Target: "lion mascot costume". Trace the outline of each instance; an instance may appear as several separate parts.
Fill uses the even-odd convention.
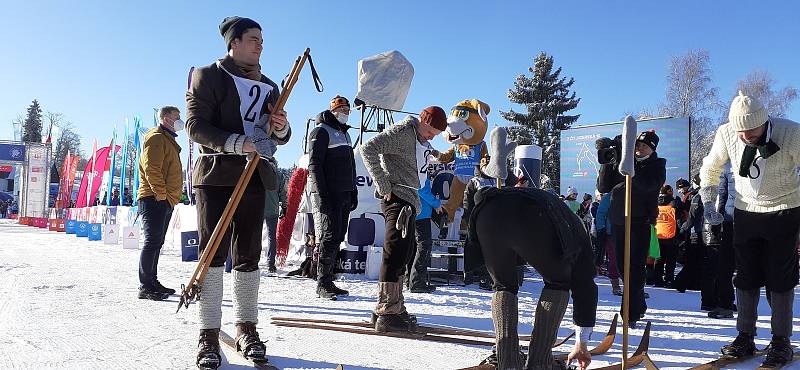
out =
[[[481,163],[482,158],[485,164],[489,155],[487,146],[484,140],[488,125],[487,116],[490,111],[489,105],[477,99],[471,99],[459,102],[452,109],[448,119],[448,127],[442,134],[446,141],[453,145],[448,151],[441,153],[437,156],[438,161],[442,163],[454,162],[454,177],[450,187],[449,199],[444,206],[448,216],[448,220],[451,224],[455,218],[457,209],[461,207],[466,185],[475,174],[475,170]]]

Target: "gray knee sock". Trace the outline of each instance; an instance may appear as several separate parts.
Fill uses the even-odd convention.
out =
[[[792,333],[793,306],[794,300],[794,289],[791,289],[785,292],[770,292],[771,296],[771,324],[772,334],[775,336],[782,336],[787,338],[791,337]]]
[[[540,296],[536,309],[526,368],[533,370],[551,370],[554,362],[552,354],[552,346],[557,336],[559,326],[564,316],[569,300],[569,292],[567,291],[548,289],[543,289]]]
[[[492,316],[495,329],[496,349],[498,361],[497,370],[517,370],[522,368],[519,352],[518,323],[518,303],[517,296],[511,292],[499,291],[494,293],[492,300]]]
[[[260,269],[249,272],[243,272],[235,270],[233,272],[234,312],[235,322],[240,323],[249,322],[258,323],[258,296],[260,277]]]
[[[221,307],[223,292],[223,277],[224,267],[209,267],[204,279],[198,299],[198,304],[199,308],[198,312],[200,325],[200,329],[217,329],[221,327]]]
[[[760,289],[744,290],[745,289],[736,288],[737,311],[738,309],[737,323],[736,327],[739,332],[750,334],[755,336],[756,334],[757,311],[760,295]]]

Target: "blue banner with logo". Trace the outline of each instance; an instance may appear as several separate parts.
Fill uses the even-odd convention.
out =
[[[88,236],[88,240],[91,241],[100,241],[102,238],[102,233],[101,224],[97,223],[91,223],[93,224],[89,224]]]
[[[593,195],[596,189],[596,184],[600,166],[597,160],[597,151],[595,147],[595,141],[603,137],[613,138],[622,133],[622,121],[607,124],[573,128],[561,131],[561,151],[560,174],[561,192],[565,193],[568,186],[575,187],[580,194],[586,193]],[[689,179],[689,171],[690,123],[688,118],[661,118],[637,121],[637,131],[654,130],[660,139],[656,151],[659,157],[666,159],[666,184],[674,184],[679,177]]]
[[[20,144],[0,144],[0,161],[23,162],[25,159],[25,146]]]
[[[79,237],[88,237],[89,227],[89,223],[85,221],[80,221],[77,223],[76,232],[76,236]]]
[[[65,230],[66,234],[75,234],[76,232],[77,221],[73,220],[66,220],[65,225]]]

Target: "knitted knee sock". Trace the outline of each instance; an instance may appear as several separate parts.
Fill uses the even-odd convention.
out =
[[[254,324],[258,322],[258,294],[260,278],[260,270],[256,269],[255,271],[245,272],[234,270],[233,275],[234,284],[233,288],[234,296],[234,315],[236,323],[252,322]]]
[[[785,292],[771,292],[771,306],[772,310],[771,317],[771,324],[772,334],[775,336],[782,336],[787,338],[791,337],[792,333],[793,306],[794,300],[794,289],[791,289]]]
[[[496,348],[498,363],[497,369],[502,370],[521,369],[522,365],[520,359],[519,350],[518,327],[518,300],[516,295],[510,292],[503,291],[499,291],[494,293],[492,301],[492,317],[495,328]]]
[[[551,370],[554,362],[552,354],[552,346],[557,336],[559,326],[564,316],[569,300],[569,292],[567,291],[548,289],[543,289],[537,305],[531,339],[529,346],[528,360],[526,366],[527,369],[538,370]]]
[[[737,288],[736,290],[738,314],[737,319],[737,331],[745,333],[755,335],[756,333],[757,310],[759,301],[760,289],[745,290]]]
[[[200,329],[217,329],[221,327],[221,307],[223,292],[223,277],[224,267],[209,267],[204,279],[198,299],[198,304],[199,308],[198,312],[200,325]]]

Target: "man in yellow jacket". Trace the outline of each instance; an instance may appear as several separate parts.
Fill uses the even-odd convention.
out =
[[[163,300],[176,291],[165,287],[157,280],[157,266],[161,248],[164,242],[166,230],[175,205],[180,201],[183,186],[182,166],[179,154],[181,149],[175,139],[178,131],[184,130],[185,123],[181,120],[178,108],[166,105],[159,110],[160,125],[150,130],[144,137],[139,164],[141,183],[138,193],[138,212],[141,217],[144,237],[144,245],[140,255],[139,272],[140,287],[138,297],[142,299]]]

